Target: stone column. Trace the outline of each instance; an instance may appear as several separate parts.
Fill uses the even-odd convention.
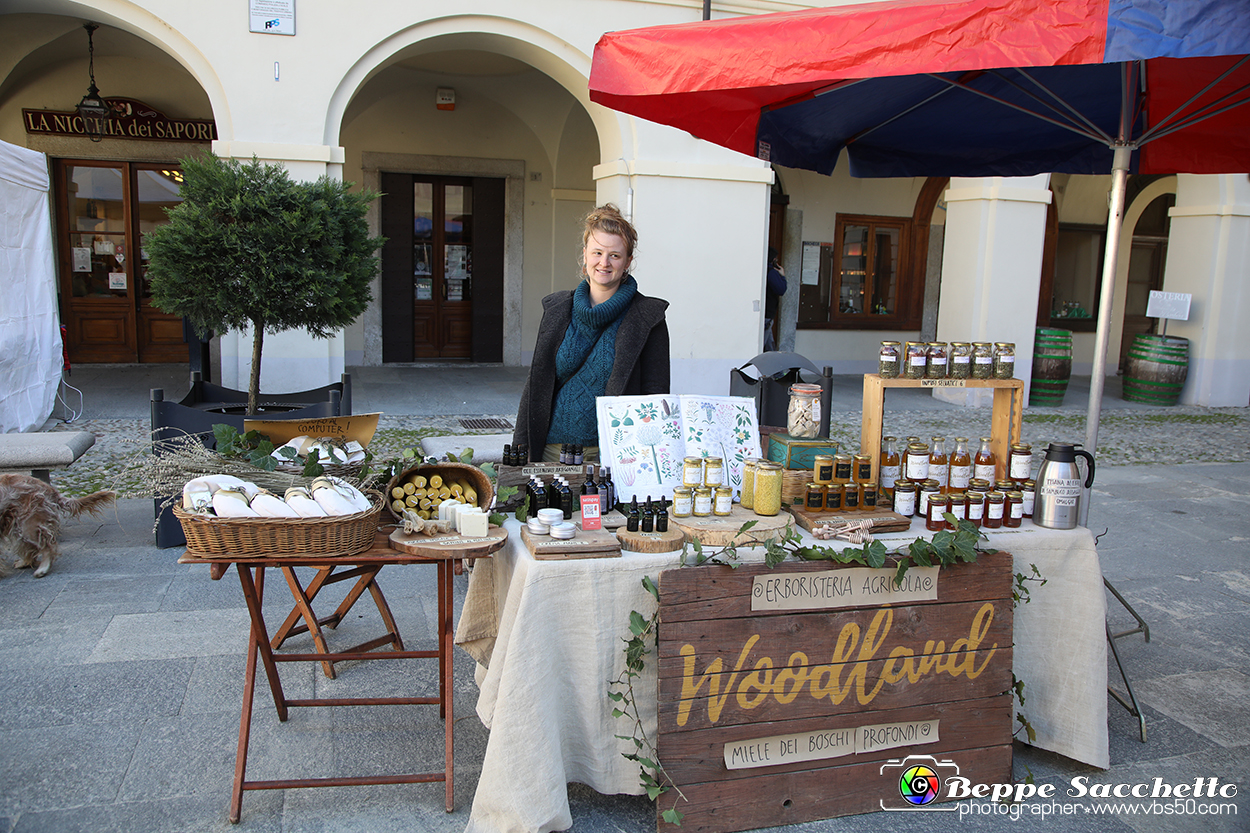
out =
[[[1047,206],[1051,199],[1048,174],[1021,178],[953,178],[945,195],[947,210],[937,331],[939,341],[1006,341],[1015,343],[1016,377],[1024,380],[1026,390],[1030,380]],[[935,389],[934,396],[948,402],[978,407],[992,405],[991,390]]]
[[[1167,321],[1167,335],[1189,338],[1190,366],[1180,402],[1211,407],[1225,406],[1244,407],[1250,402],[1250,351],[1246,346],[1246,334],[1250,329],[1250,177],[1245,173],[1221,175],[1178,175],[1176,205],[1172,210],[1163,291],[1192,294],[1189,321]]]

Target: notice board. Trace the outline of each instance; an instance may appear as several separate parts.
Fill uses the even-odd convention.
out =
[[[926,772],[937,777],[935,785],[955,774],[986,785],[1011,781],[1012,703],[1012,556],[997,552],[970,564],[909,570],[902,587],[893,585],[894,570],[805,562],[738,567],[710,566],[669,570],[660,575],[657,754],[686,800],[669,791],[657,803],[657,827],[663,831],[734,831],[784,825],[873,811],[942,812],[940,790],[933,796],[906,795],[904,773]],[[674,805],[684,816],[680,828],[663,822],[659,813]]]

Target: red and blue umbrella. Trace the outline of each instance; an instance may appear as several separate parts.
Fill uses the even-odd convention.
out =
[[[1114,175],[1085,446],[1096,448],[1118,246],[1128,173],[1250,173],[1250,34],[1249,0],[895,0],[608,33],[596,45],[590,80],[590,98],[610,108],[688,131],[696,137],[784,166],[831,173],[844,148],[852,175],[860,177],[1020,176],[1055,172]]]

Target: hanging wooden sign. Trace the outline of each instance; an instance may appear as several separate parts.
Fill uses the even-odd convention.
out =
[[[953,774],[986,784],[1011,781],[1012,705],[1012,557],[1001,553],[951,567],[909,570],[903,587],[893,585],[894,570],[824,563],[787,563],[770,570],[764,566],[682,568],[663,572],[660,578],[657,754],[686,800],[669,791],[657,803],[658,829],[720,832],[779,826],[870,811],[923,809],[944,799],[940,784]],[[658,815],[673,806],[685,816],[679,829]],[[918,785],[935,788],[917,795]]]
[[[214,120],[171,118],[140,101],[126,98],[105,98],[105,102],[112,112],[111,117],[101,121],[103,138],[149,140],[208,143],[218,138]],[[22,111],[26,133],[37,135],[52,135],[85,137],[90,135],[77,112],[24,109]]]

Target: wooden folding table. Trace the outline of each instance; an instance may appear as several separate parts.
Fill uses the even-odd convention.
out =
[[[284,555],[280,554],[203,556],[187,550],[178,562],[186,564],[209,564],[212,579],[220,579],[232,564],[236,567],[251,621],[234,779],[229,817],[233,824],[240,820],[243,791],[252,790],[387,784],[445,782],[445,810],[453,812],[453,737],[452,656],[454,629],[452,621],[452,571],[459,561],[487,555],[504,545],[506,532],[495,528],[487,539],[459,539],[459,546],[427,546],[406,542],[402,535],[396,544],[380,531],[371,549],[352,556]],[[326,706],[438,705],[445,730],[445,760],[442,772],[368,776],[250,780],[245,779],[258,656],[265,669],[279,720],[285,722],[292,707]],[[276,666],[284,662],[320,662],[328,675],[334,677],[334,663],[349,660],[410,659],[439,658],[439,696],[408,697],[290,699],[285,695]],[[438,593],[438,650],[405,650],[391,613],[375,580],[379,570],[387,565],[436,565]],[[336,624],[368,589],[388,629],[388,635],[345,650],[330,651],[319,625]],[[297,604],[277,635],[270,637],[262,611],[265,567],[281,567]],[[311,606],[318,589],[341,578],[357,578],[358,582],[333,616],[318,620]],[[317,652],[275,653],[287,636],[306,630],[314,635]],[[315,567],[319,572],[306,590],[295,577],[294,567]],[[373,649],[390,644],[394,650],[375,653]]]

